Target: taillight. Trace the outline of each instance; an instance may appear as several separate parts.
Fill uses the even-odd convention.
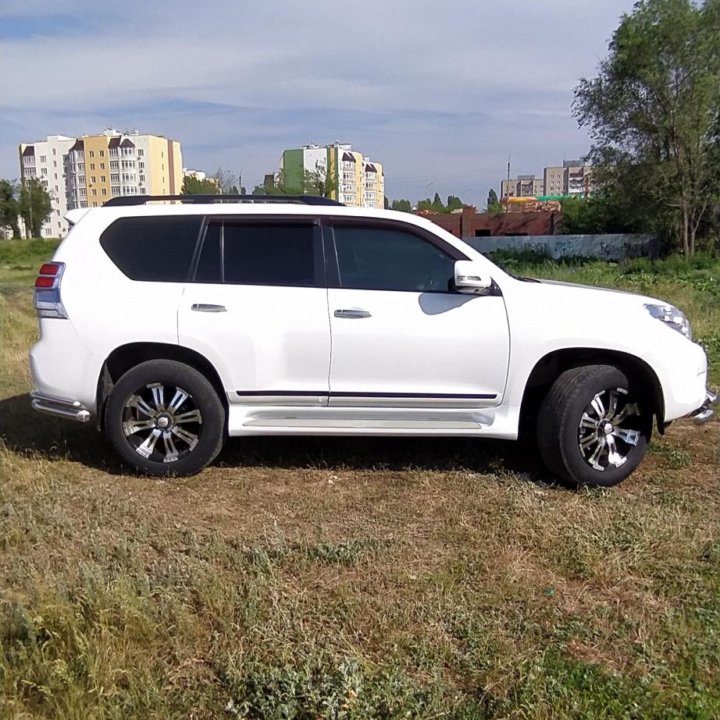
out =
[[[61,300],[60,291],[60,284],[65,267],[65,263],[57,262],[42,264],[35,282],[33,302],[39,318],[67,318],[67,314]]]

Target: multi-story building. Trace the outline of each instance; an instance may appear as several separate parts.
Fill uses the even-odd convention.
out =
[[[180,194],[182,187],[182,158],[180,142],[154,135],[143,135],[136,131],[125,134],[109,128],[105,133],[74,138],[63,136],[49,136],[46,141],[19,145],[21,180],[35,176],[42,181],[52,198],[52,214],[43,227],[43,236],[61,236],[67,233],[68,227],[64,217],[68,209],[99,206],[112,197],[139,194],[167,195]]]
[[[78,138],[67,154],[66,168],[67,184],[67,203],[69,208],[98,206],[113,197],[143,194],[154,195],[180,195],[183,180],[181,147],[179,142],[155,135],[143,134],[138,132],[122,133],[108,128],[103,134]]]
[[[587,195],[591,189],[591,167],[580,160],[564,161],[562,166],[544,168],[544,178],[545,184],[544,195]]]
[[[543,174],[544,180],[544,186],[543,195],[561,195],[565,194],[565,171],[563,167],[546,167]]]
[[[74,138],[61,135],[52,135],[41,141],[30,143],[23,143],[19,145],[20,167],[20,176],[22,183],[31,178],[37,178],[42,183],[52,200],[52,213],[43,225],[42,232],[42,237],[60,237],[66,234],[68,229],[67,221],[63,218],[67,210],[65,164],[67,154],[75,141]]]
[[[306,182],[324,182],[328,189],[327,196],[350,206],[384,208],[384,173],[383,166],[358,152],[352,150],[351,145],[336,143],[328,146],[308,145],[301,148],[284,150],[281,162],[281,171],[285,187],[294,192],[307,191]]]
[[[591,166],[585,164],[580,160],[572,160],[563,162],[563,168],[565,172],[565,184],[564,188],[565,194],[572,195],[587,195],[591,188],[592,176],[592,171]]]
[[[592,190],[591,167],[580,160],[564,161],[562,166],[549,166],[544,168],[542,180],[532,175],[519,175],[515,178],[501,180],[501,198],[540,196],[559,196],[586,195]]]
[[[515,178],[501,181],[501,197],[520,197],[535,196],[539,194],[543,194],[544,185],[542,179],[536,177],[532,174],[527,175],[519,175]]]

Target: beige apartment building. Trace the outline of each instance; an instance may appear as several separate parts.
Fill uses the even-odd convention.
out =
[[[78,138],[68,152],[66,157],[67,201],[68,208],[97,207],[113,197],[140,195],[175,195],[181,193],[183,179],[181,146],[179,142],[159,136],[136,132],[122,133],[108,129],[102,134]]]
[[[124,133],[108,128],[104,133],[75,138],[61,135],[48,136],[46,140],[30,143],[21,143],[19,149],[21,181],[35,176],[43,183],[52,200],[52,214],[42,229],[43,237],[63,237],[69,229],[64,216],[69,209],[99,206],[112,197],[143,194],[164,195],[180,194],[183,181],[181,144],[177,141],[136,131]]]

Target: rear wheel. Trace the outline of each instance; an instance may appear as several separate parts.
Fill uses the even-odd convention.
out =
[[[652,432],[652,413],[649,401],[630,380],[625,372],[613,366],[596,365],[573,368],[563,373],[555,382],[543,401],[538,419],[537,432],[539,449],[544,462],[553,473],[566,480],[580,484],[596,486],[610,486],[620,483],[638,466],[644,456]]]
[[[181,363],[167,360],[153,360],[136,366],[123,375],[114,387],[106,405],[105,424],[108,437],[122,458],[139,472],[159,476],[196,474],[212,461],[221,450],[224,440],[225,410],[212,384],[197,370]]]

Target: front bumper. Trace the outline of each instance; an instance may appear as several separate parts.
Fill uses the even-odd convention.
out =
[[[718,398],[717,394],[709,390],[706,390],[706,399],[702,406],[688,415],[696,425],[701,425],[707,423],[714,415],[714,411],[713,406],[717,403]]]
[[[32,404],[32,408],[40,412],[67,419],[71,419],[82,423],[86,423],[92,421],[92,413],[79,402],[47,396],[36,392],[31,393]]]

